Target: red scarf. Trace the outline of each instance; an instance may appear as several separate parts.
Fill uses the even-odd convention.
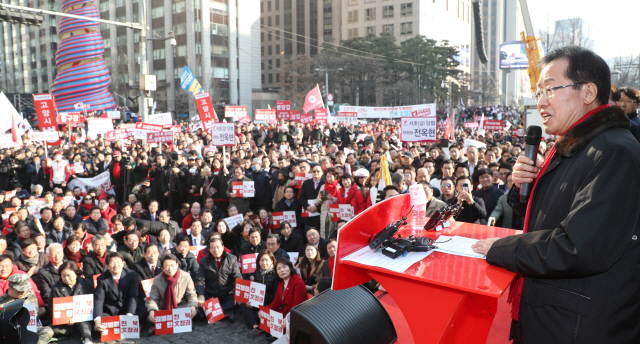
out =
[[[120,163],[115,163],[114,166],[113,170],[113,174],[114,178],[119,179],[121,178],[121,170]]]
[[[107,255],[106,252],[104,253],[102,257],[97,256],[94,251],[94,255],[101,264],[104,268],[105,267],[106,259]]]
[[[524,276],[519,272],[515,280],[512,282],[507,301],[512,306],[511,315],[514,321],[519,321],[519,311],[524,282]],[[532,203],[537,184],[541,176],[545,173],[549,166],[552,159],[556,152],[555,143],[549,151],[539,172],[538,177],[535,181],[528,201],[524,221],[523,234],[528,232]],[[611,106],[608,104],[604,104],[593,110],[588,113],[570,127],[563,135],[563,136],[572,129],[592,115]]]
[[[353,199],[358,191],[358,187],[355,183],[351,185],[351,186],[347,192],[347,196],[345,198],[344,195],[344,191],[342,190],[338,193],[339,203],[342,204],[351,204],[352,199]]]
[[[88,211],[90,211],[93,206],[94,206],[93,202],[89,204],[87,204],[83,201],[81,204],[80,208],[79,209],[83,207],[84,208]]]
[[[117,211],[117,204],[115,203],[113,204],[109,204],[109,206],[112,210]]]
[[[162,305],[162,310],[170,310],[174,309],[178,307],[178,303],[175,291],[175,286],[177,282],[180,275],[180,270],[178,269],[176,273],[173,277],[170,277],[163,272],[162,276],[168,283],[164,293]]]
[[[330,271],[330,278],[333,278],[334,268],[334,257],[329,257]]]
[[[338,190],[337,186],[338,182],[337,180],[334,180],[334,182],[330,183],[325,182],[324,187],[324,191],[326,191],[333,197],[337,197],[338,195]]]
[[[64,253],[67,258],[79,264],[82,258],[81,250],[78,250],[78,252],[74,253],[71,252],[68,247],[65,247],[64,249]]]

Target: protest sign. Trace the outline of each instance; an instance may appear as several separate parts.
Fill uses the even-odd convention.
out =
[[[38,322],[37,318],[36,305],[33,303],[25,303],[27,304],[23,304],[23,307],[27,309],[30,315],[29,322],[26,329],[32,332],[37,333],[37,326],[38,326],[37,322]]]
[[[54,98],[51,94],[33,94],[34,106],[35,107],[38,120],[38,125],[41,132],[58,131],[58,126],[56,114],[57,110]],[[13,116],[15,123],[19,122],[16,117],[17,113],[12,106],[11,109],[7,112]],[[56,141],[46,141],[50,145],[60,145],[59,137]],[[2,132],[6,131],[3,126]],[[2,98],[6,99],[3,93]],[[7,124],[10,125],[11,121]]]
[[[294,180],[296,183],[295,188],[297,189],[301,189],[303,182],[307,180],[312,178],[312,174],[310,173],[295,173],[294,176]]]
[[[283,314],[279,312],[272,310],[267,307],[261,306],[259,311],[260,317],[260,329],[270,334],[275,337],[279,338],[283,336],[284,332],[284,325]]]
[[[328,110],[326,109],[315,109],[314,112],[315,119],[314,123],[319,123],[324,125],[328,125]]]
[[[172,125],[172,117],[170,112],[166,113],[162,113],[150,115],[148,116],[150,125],[151,124],[160,125]]]
[[[403,142],[436,142],[436,117],[429,117],[425,118],[401,118],[400,140]]]
[[[191,308],[176,308],[171,310],[167,310],[155,311],[155,335],[162,335],[178,333],[192,332]]]
[[[465,153],[466,151],[469,147],[473,146],[477,148],[486,148],[486,144],[482,142],[475,140],[469,139],[465,139],[464,142],[464,149]]]
[[[124,339],[140,338],[140,324],[138,315],[131,316],[122,315],[116,316],[104,317],[100,319],[102,326],[106,329],[101,334],[101,342],[105,342],[110,341]]]
[[[272,215],[272,228],[277,229],[278,229],[282,221],[283,222],[288,222],[291,226],[292,227],[297,227],[295,211],[285,211],[283,212],[273,212]]]
[[[254,181],[243,181],[241,182],[232,182],[232,195],[233,195],[240,198],[245,197],[254,197],[255,195]]]
[[[502,120],[484,120],[483,125],[483,129],[488,130],[503,130],[504,126],[504,121]]]
[[[210,133],[210,123],[207,127],[207,123],[213,122],[213,123],[217,122],[217,116],[211,100],[210,96],[208,92],[204,92],[194,96],[198,111],[199,116],[206,130]]]
[[[236,286],[234,299],[239,303],[243,303],[244,304],[248,303],[252,306],[256,307],[264,305],[264,299],[266,291],[266,285],[253,281],[245,280],[236,278]]]
[[[290,260],[293,264],[295,266],[299,257],[299,252],[287,252],[290,258]]]
[[[305,124],[309,123],[313,123],[313,114],[311,113],[304,113],[306,114],[302,114],[300,118],[300,123]]]
[[[113,124],[111,119],[107,118],[87,118],[88,129],[87,136],[92,139],[95,139],[99,134],[105,136],[107,132],[114,130]]]
[[[60,112],[59,115],[59,120],[60,124],[65,124],[80,123],[85,121],[80,112],[72,112],[68,113],[64,112]]]
[[[289,120],[295,121],[296,122],[300,122],[301,112],[298,110],[291,110],[293,111],[289,111]]]
[[[111,119],[121,119],[121,115],[120,111],[107,111],[107,117]]]
[[[346,220],[350,220],[354,215],[354,210],[352,205],[348,204],[330,204],[330,210],[331,218],[332,222],[337,222],[342,219]]]
[[[163,130],[163,125],[162,125],[147,123],[138,122],[137,124],[136,122],[135,129],[137,129],[152,132],[162,132]]]
[[[479,123],[477,122],[467,122],[463,124],[463,127],[466,128],[477,128],[479,127]]]
[[[155,132],[151,132],[147,133],[147,143],[159,143],[157,144],[168,142],[173,144],[174,134],[172,131],[168,130],[169,131]]]
[[[154,279],[152,278],[149,279],[140,281],[142,282],[141,283],[142,288],[145,293],[146,297],[146,301],[148,302],[150,298],[150,293]]]
[[[417,105],[383,107],[375,107],[353,106],[341,106],[341,111],[348,112],[353,112],[357,113],[357,118],[361,119],[374,118],[395,118],[412,117],[413,113],[429,108],[433,117],[436,113],[435,104],[419,104]],[[425,113],[427,112],[420,112],[420,115]]]
[[[242,255],[241,258],[242,266],[241,264],[241,269],[243,274],[250,274],[254,272],[255,272],[257,265],[256,263],[257,253],[252,253],[250,254]]]
[[[435,116],[436,114],[436,109],[435,104],[427,104],[431,106],[417,109],[411,112],[411,117],[428,117]]]
[[[106,171],[93,178],[76,178],[71,180],[66,186],[72,190],[77,186],[81,188],[82,192],[86,192],[87,189],[101,187],[103,191],[109,194],[115,194],[110,181],[110,176],[109,171]]]
[[[107,142],[118,140],[123,140],[134,135],[135,128],[123,128],[121,129],[117,129],[110,131],[107,132],[105,137],[105,141],[109,141]]]
[[[33,131],[29,132],[29,139],[32,141],[42,142],[46,141],[49,142],[53,142],[59,139],[59,133],[56,131],[34,132]]]
[[[218,146],[235,146],[235,123],[211,123],[211,133],[212,139],[210,144]]]
[[[93,320],[93,294],[81,295],[74,296],[53,298],[53,325],[65,325],[71,323],[71,322],[76,323],[84,322]]]
[[[247,112],[247,106],[225,106],[225,117],[228,118],[232,118],[235,120],[234,121],[244,117],[248,115]]]
[[[222,220],[225,221],[229,227],[231,229],[240,224],[244,219],[242,214],[239,214],[231,217],[225,218]]]
[[[255,120],[267,121],[267,123],[269,123],[268,121],[275,121],[276,119],[276,110],[274,109],[256,109],[255,112]]]
[[[302,210],[301,217],[311,217],[320,216],[320,213],[317,212],[309,213],[303,206]],[[315,199],[310,199],[306,202],[308,202],[309,206],[317,206],[318,201]]]
[[[225,316],[222,308],[218,299],[219,298],[211,298],[205,302],[204,307],[206,317],[209,324],[212,324],[218,321],[223,319]]]

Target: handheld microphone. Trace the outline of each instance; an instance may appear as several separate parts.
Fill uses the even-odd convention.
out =
[[[530,159],[534,161],[534,167],[536,163],[539,145],[541,141],[542,137],[542,129],[540,126],[536,126],[532,125],[532,126],[527,127],[526,133],[524,138],[525,144],[525,156]],[[523,204],[527,202],[533,187],[534,182],[523,184],[520,190],[520,200]]]

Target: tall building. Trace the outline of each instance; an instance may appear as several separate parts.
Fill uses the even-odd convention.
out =
[[[180,88],[180,77],[185,64],[189,67],[201,83],[205,91],[209,91],[219,112],[224,105],[247,105],[251,112],[253,91],[260,91],[260,61],[259,22],[260,16],[258,0],[144,0],[148,30],[147,39],[160,39],[147,42],[148,73],[157,75],[157,90],[151,95],[157,103],[158,111],[168,110],[177,114],[196,114],[195,104],[189,95]],[[55,54],[58,40],[56,27],[61,17],[45,16],[43,28],[27,27],[0,22],[0,45],[2,66],[0,72],[0,85],[5,92],[23,93],[50,92],[50,86],[55,76]],[[139,53],[140,31],[102,23],[100,27],[105,47],[104,59],[111,74],[110,91],[119,105],[133,106],[132,99],[139,97]],[[121,22],[140,22],[140,0],[97,0],[101,19]],[[60,0],[1,0],[24,6],[49,9],[62,12]],[[166,38],[174,31],[177,45],[173,47]]]
[[[593,50],[594,48],[594,40],[590,38],[590,30],[591,26],[589,22],[584,20],[581,18],[571,18],[555,21],[553,30],[548,29],[547,31],[541,30],[540,35],[548,50],[552,50],[566,46],[578,46]]]
[[[262,29],[261,35],[262,49],[262,87],[266,90],[277,88],[280,76],[280,69],[286,59],[296,55],[304,54],[312,57],[318,53],[323,42],[331,41],[336,44],[343,40],[388,32],[393,33],[398,44],[419,34],[435,40],[449,40],[450,44],[459,48],[464,52],[469,50],[471,31],[470,27],[471,5],[469,0],[282,0],[262,0],[260,5]],[[469,61],[466,54],[462,61]]]

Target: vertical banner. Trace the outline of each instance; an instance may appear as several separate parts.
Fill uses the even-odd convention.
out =
[[[276,100],[276,114],[277,120],[282,120],[280,119],[289,120],[289,116],[291,109],[291,101],[282,100],[278,100],[277,102]]]
[[[181,88],[190,94],[195,96],[195,95],[204,92],[200,84],[188,67],[185,65],[182,72],[180,84]]]
[[[38,125],[41,132],[48,131],[58,131],[57,115],[57,111],[54,99],[52,94],[34,94],[33,97],[37,115],[38,121]],[[50,145],[60,145],[60,138],[56,141],[46,141]]]
[[[204,92],[194,96],[198,110],[198,113],[201,120],[204,128],[207,133],[211,134],[211,123],[217,123],[217,116],[213,107],[210,96],[208,92]]]

